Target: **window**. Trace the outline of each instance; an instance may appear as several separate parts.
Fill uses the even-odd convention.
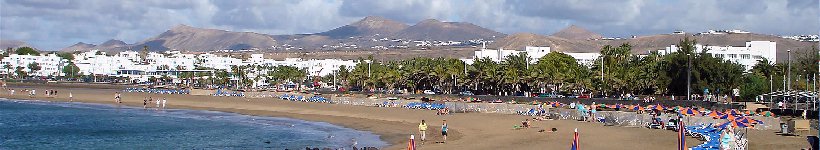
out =
[[[715,56],[713,57],[720,58],[724,58],[724,54],[714,54]]]
[[[737,54],[728,54],[728,57],[732,59],[733,59],[737,58]]]
[[[749,54],[742,54],[740,55],[741,59],[750,59],[751,57],[751,55]]]

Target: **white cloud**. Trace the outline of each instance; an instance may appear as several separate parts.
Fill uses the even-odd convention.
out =
[[[41,48],[54,50],[65,47],[77,42],[100,43],[109,39],[119,39],[129,43],[134,43],[158,34],[177,24],[186,24],[197,27],[276,34],[293,34],[322,32],[353,22],[365,16],[381,16],[410,24],[430,18],[448,21],[460,21],[469,22],[505,33],[530,32],[541,34],[550,34],[572,24],[577,24],[608,36],[622,36],[665,33],[678,29],[694,32],[710,29],[738,28],[766,34],[815,34],[820,25],[817,0],[728,0],[706,1],[666,0],[618,0],[608,1],[578,0],[556,1],[500,0],[471,1],[467,0],[444,1],[434,0],[285,0],[281,1],[253,0],[234,1],[224,0],[129,0],[121,1],[99,0],[60,0],[54,1],[32,0],[0,0],[0,38],[22,40]]]

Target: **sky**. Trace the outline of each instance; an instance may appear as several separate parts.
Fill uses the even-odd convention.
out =
[[[608,37],[628,37],[632,35],[664,34],[677,30],[689,32],[701,32],[711,29],[741,29],[757,33],[781,35],[817,34],[820,29],[819,5],[817,0],[542,0],[330,0],[0,0],[0,40],[22,40],[37,48],[47,50],[57,50],[80,42],[99,44],[110,39],[122,40],[128,43],[135,43],[157,35],[181,23],[193,27],[275,34],[298,34],[322,32],[354,22],[368,16],[380,16],[412,25],[424,19],[433,19],[456,22],[468,22],[507,34],[526,32],[547,35],[558,31],[570,25],[577,25]]]

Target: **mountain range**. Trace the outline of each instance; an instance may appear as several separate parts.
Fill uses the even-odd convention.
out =
[[[785,50],[789,49],[797,51],[809,49],[818,42],[803,42],[781,38],[777,36],[751,33],[745,34],[702,35],[682,34],[663,34],[640,36],[630,38],[607,40],[600,34],[587,30],[580,26],[572,25],[550,35],[543,35],[531,33],[517,33],[509,35],[478,26],[468,22],[444,22],[433,19],[423,20],[413,25],[409,25],[378,16],[368,16],[353,23],[323,32],[311,34],[271,35],[249,32],[237,32],[214,29],[207,29],[192,27],[185,25],[178,25],[156,36],[131,44],[116,40],[110,40],[97,45],[79,42],[60,51],[83,51],[93,49],[98,49],[108,51],[139,50],[146,46],[153,51],[160,51],[172,49],[188,51],[202,51],[226,49],[246,49],[255,48],[263,51],[272,50],[339,50],[333,48],[346,47],[355,47],[367,49],[373,46],[393,46],[400,44],[396,40],[411,42],[416,40],[427,41],[463,41],[481,39],[495,41],[488,48],[522,49],[526,46],[550,46],[554,51],[567,52],[597,52],[605,45],[619,45],[623,43],[630,43],[633,47],[633,53],[645,53],[649,50],[662,49],[667,46],[675,44],[687,36],[705,45],[724,45],[743,46],[746,41],[758,40],[773,41],[777,42],[778,57],[785,56]]]
[[[27,47],[33,47],[27,43],[23,41],[15,40],[0,40],[0,48],[3,48],[4,51],[6,48],[10,48]]]

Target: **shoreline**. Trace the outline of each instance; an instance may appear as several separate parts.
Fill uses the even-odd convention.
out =
[[[416,135],[417,142],[419,149],[567,149],[571,141],[573,128],[578,128],[581,138],[580,146],[590,149],[673,149],[676,144],[676,132],[641,128],[613,127],[606,127],[600,124],[565,120],[535,121],[532,128],[513,130],[512,125],[520,125],[521,121],[530,117],[514,115],[476,113],[457,113],[452,115],[438,116],[431,110],[416,110],[400,108],[369,107],[348,105],[284,101],[277,98],[252,98],[185,95],[169,95],[138,93],[122,93],[124,105],[139,107],[143,97],[168,98],[168,108],[219,111],[246,115],[290,118],[309,121],[324,122],[361,131],[371,132],[390,145],[381,149],[406,149],[407,140],[411,134],[416,134],[418,122],[423,119],[428,121],[427,141],[422,143]],[[34,99],[49,101],[68,101],[67,96],[70,91],[74,95],[75,101],[91,103],[114,104],[114,92],[120,92],[122,89],[110,88],[97,88],[93,85],[19,84],[10,84],[10,88],[17,89],[15,96],[9,96],[7,91],[0,92],[0,97],[19,99],[30,99],[20,88],[36,88],[38,96]],[[805,148],[805,137],[787,137],[775,136],[774,131],[764,130],[757,131],[749,130],[751,149],[796,149]],[[443,144],[434,143],[441,140],[438,131],[439,126],[445,118],[450,129],[447,142]],[[55,98],[44,98],[43,89],[56,89],[59,95]],[[550,128],[559,128],[557,133],[542,133],[537,131]],[[691,138],[687,138],[690,147],[701,142]]]
[[[155,98],[164,97],[173,97],[177,100],[191,100],[199,97],[205,99],[218,99],[241,100],[241,102],[264,102],[269,101],[254,98],[226,97],[220,97],[189,95],[168,95],[162,94],[130,93],[124,92],[114,87],[126,87],[122,85],[98,85],[104,87],[95,87],[97,84],[61,84],[55,87],[42,87],[48,85],[40,84],[31,84],[25,83],[21,84],[10,84],[10,88],[16,89],[15,95],[10,97],[8,91],[3,91],[0,97],[4,98],[22,100],[32,100],[54,102],[70,102],[67,91],[71,91],[74,97],[74,102],[79,102],[93,104],[119,105],[113,102],[113,92],[121,92],[123,96],[123,102],[121,105],[138,108],[141,104],[141,100],[133,96],[152,96]],[[234,108],[229,107],[190,105],[186,104],[182,105],[169,103],[166,108],[171,109],[179,109],[196,110],[213,111],[253,116],[289,118],[314,122],[324,122],[343,127],[365,132],[369,132],[378,136],[381,141],[388,143],[387,147],[381,149],[399,149],[406,145],[409,135],[400,134],[393,130],[384,130],[381,128],[415,128],[415,124],[404,122],[373,119],[354,117],[312,114],[292,113],[277,111],[250,109]],[[20,91],[20,87],[35,88],[37,96],[33,98],[28,97],[27,94]],[[58,91],[58,96],[53,98],[48,98],[43,95],[44,90],[53,89]],[[447,140],[457,140],[459,136],[451,136],[458,131],[450,130],[450,135]],[[94,96],[101,91],[109,92],[104,96],[98,97]],[[331,104],[304,103],[308,105],[335,105]],[[149,102],[149,109],[153,108],[154,104]],[[359,120],[363,122],[349,121],[351,120]],[[281,101],[271,99],[270,101]],[[167,101],[173,101],[171,98]]]
[[[136,113],[140,116],[153,116],[155,115],[172,118],[189,119],[208,122],[214,122],[218,124],[225,123],[230,123],[239,126],[257,126],[257,124],[264,124],[273,123],[272,126],[283,125],[276,122],[282,121],[286,124],[300,124],[305,123],[309,126],[316,126],[314,127],[304,127],[304,129],[318,129],[327,132],[336,137],[339,145],[329,145],[332,147],[344,147],[351,138],[355,138],[359,143],[357,147],[386,147],[388,143],[380,139],[378,135],[369,131],[363,131],[325,122],[310,121],[284,117],[253,115],[248,115],[231,112],[207,110],[166,108],[156,109],[156,107],[148,109],[124,105],[92,103],[77,101],[70,102],[58,101],[53,101],[38,99],[14,99],[0,98],[0,102],[4,102],[12,104],[18,104],[35,105],[39,107],[60,107],[74,109],[100,111],[99,113],[105,113],[108,111],[116,111],[116,113]],[[311,146],[305,145],[312,148],[325,148],[325,146]],[[358,136],[344,136],[347,135],[361,135],[367,138],[361,138]],[[259,119],[268,120],[263,122],[254,122]],[[292,143],[290,144],[304,145],[304,143]],[[211,118],[212,114],[220,117]],[[253,132],[249,132],[245,134],[253,134]],[[289,147],[297,149],[300,147]],[[331,131],[325,128],[330,127]],[[216,137],[221,135],[212,135]],[[202,145],[207,143],[198,143]],[[277,121],[275,122],[267,122],[269,121]],[[344,133],[342,134],[334,134],[336,133]],[[337,138],[339,137],[347,137],[345,138]]]

